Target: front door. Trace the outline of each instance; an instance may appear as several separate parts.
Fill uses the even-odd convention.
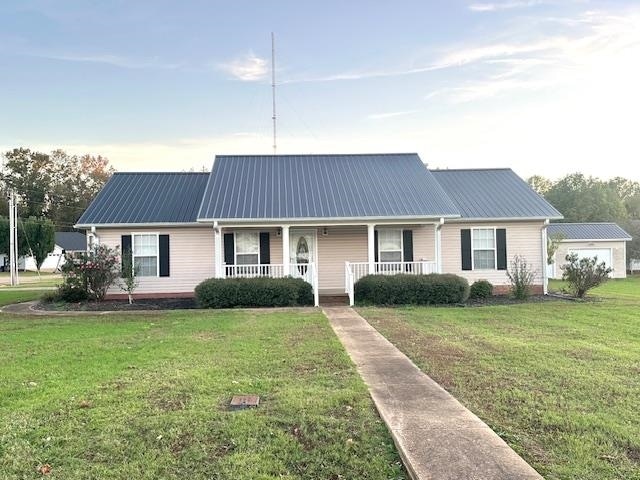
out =
[[[290,241],[289,245],[290,251],[290,262],[292,266],[292,274],[295,276],[305,276],[308,270],[307,264],[314,262],[316,263],[316,229],[290,229]]]

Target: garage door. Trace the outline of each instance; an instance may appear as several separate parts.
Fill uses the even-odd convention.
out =
[[[598,263],[604,261],[607,267],[612,267],[611,249],[605,248],[598,249],[591,248],[593,249],[570,249],[569,254],[576,253],[579,258],[592,258],[597,256],[598,260]]]

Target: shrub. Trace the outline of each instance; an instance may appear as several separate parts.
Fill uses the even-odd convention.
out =
[[[522,300],[526,299],[530,296],[535,274],[530,265],[526,262],[525,258],[517,255],[512,261],[510,268],[507,272],[508,279],[510,280],[511,286],[511,292],[516,299]]]
[[[63,278],[63,283],[59,289],[60,299],[66,301],[80,301],[70,299],[85,296],[81,300],[90,299],[100,301],[104,299],[108,289],[118,279],[120,272],[118,251],[103,245],[98,245],[88,252],[83,252],[65,255],[65,264],[61,267]]]
[[[607,281],[612,269],[606,266],[605,262],[598,263],[597,257],[579,259],[576,253],[564,257],[568,264],[562,266],[563,272],[563,280],[567,281],[569,285],[569,289],[577,298],[583,298],[590,289],[594,288]]]
[[[354,291],[356,300],[363,303],[378,305],[396,305],[407,304],[426,305],[463,303],[469,297],[469,284],[464,278],[451,274],[438,274],[418,275],[398,274],[396,275],[368,275],[362,278],[355,284]]]
[[[493,285],[489,281],[485,280],[478,280],[473,283],[470,287],[470,293],[469,297],[472,299],[487,299],[493,295]]]
[[[258,278],[228,278],[220,279],[214,278],[203,281],[195,289],[196,300],[201,307],[210,308],[257,307],[281,307],[313,304],[313,292],[310,284],[301,279],[295,279],[290,277],[282,278],[256,277]]]

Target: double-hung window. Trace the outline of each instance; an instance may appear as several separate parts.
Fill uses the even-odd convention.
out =
[[[378,256],[380,262],[401,262],[403,258],[402,253],[402,229],[380,229],[378,232]]]
[[[133,243],[132,247],[133,265],[137,276],[159,276],[159,255],[158,234],[132,234]]]
[[[496,232],[494,228],[478,228],[476,229],[472,229],[472,247],[473,269],[475,270],[488,269],[496,269]]]
[[[260,247],[259,242],[259,232],[235,232],[235,265],[256,265],[260,263],[259,256]]]

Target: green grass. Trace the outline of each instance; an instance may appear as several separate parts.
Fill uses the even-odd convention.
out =
[[[638,278],[609,282],[597,291],[605,300],[579,303],[564,301],[501,306],[458,308],[360,308],[360,312],[383,334],[410,357],[425,371],[486,422],[547,479],[603,480],[610,479],[640,479],[640,323],[640,299]]]
[[[0,290],[7,289],[30,287],[30,288],[39,287],[53,287],[58,285],[62,282],[60,274],[54,274],[47,272],[43,272],[38,276],[37,272],[26,271],[28,272],[19,272],[20,285],[13,287],[9,284],[10,282],[9,272],[0,272]]]
[[[640,275],[634,275],[624,279],[613,279],[594,289],[589,292],[587,296],[596,297],[601,297],[624,300],[636,301],[640,302]],[[549,281],[549,290],[553,292],[559,292],[568,290],[568,286],[566,282],[553,279]]]
[[[4,290],[0,290],[0,307],[6,305],[34,300],[35,300],[41,297],[44,291],[40,290],[29,290],[9,289]]]
[[[0,479],[29,479],[39,477],[35,469],[49,463],[53,471],[47,478],[69,479],[102,478],[117,479],[380,479],[405,478],[399,458],[359,376],[324,318],[318,311],[295,311],[279,312],[181,312],[150,316],[101,316],[20,318],[0,315]],[[232,412],[226,408],[233,394],[258,393],[262,400],[259,409]]]

